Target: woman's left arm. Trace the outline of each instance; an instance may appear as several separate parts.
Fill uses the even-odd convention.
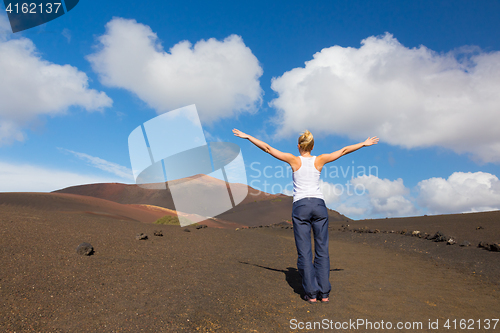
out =
[[[242,132],[236,129],[232,129],[235,136],[245,139],[247,139],[251,142],[256,146],[261,149],[265,152],[280,160],[289,163],[290,165],[295,161],[295,156],[289,153],[285,153],[278,150],[272,147],[268,144],[252,136]]]
[[[358,150],[360,148],[377,144],[379,141],[379,137],[369,137],[363,142],[345,147],[339,150],[329,154],[322,154],[317,158],[321,167],[326,164],[334,161],[343,156]]]

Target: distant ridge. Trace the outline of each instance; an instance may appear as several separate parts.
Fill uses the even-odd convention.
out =
[[[66,193],[38,193],[28,192],[30,193],[16,192],[10,193],[0,193],[0,205],[7,205],[20,208],[21,210],[25,208],[30,209],[37,209],[42,211],[55,212],[80,213],[105,216],[111,218],[127,220],[131,220],[148,223],[152,223],[166,214],[158,211],[137,205],[125,205],[107,200],[92,197]]]
[[[280,222],[284,220],[291,220],[292,202],[292,197],[281,194],[271,194],[263,192],[243,184],[231,184],[237,186],[247,187],[248,191],[247,197],[237,206],[217,216],[218,219],[233,222],[242,225],[249,226],[268,225]],[[167,190],[151,189],[147,189],[134,184],[130,185],[118,183],[102,183],[74,186],[55,191],[52,193],[65,193],[83,195],[112,201],[123,204],[130,204],[151,205],[165,208],[175,210],[175,206],[167,183]],[[187,187],[195,185],[199,190],[200,186],[209,193],[211,188],[218,186],[228,187],[224,181],[214,178],[206,176],[201,178],[195,176],[173,181],[176,185],[183,184]],[[329,209],[329,216],[331,221],[349,221],[350,219],[335,211]],[[197,195],[207,195],[202,192]],[[195,194],[192,200],[197,200]]]

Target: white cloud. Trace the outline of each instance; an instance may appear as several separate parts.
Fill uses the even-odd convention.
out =
[[[385,199],[396,196],[400,196],[407,195],[410,191],[404,185],[403,181],[400,177],[396,180],[392,181],[388,179],[381,179],[373,175],[365,175],[352,179],[351,182],[354,186],[358,185],[365,189],[369,192],[370,197],[376,199]]]
[[[37,166],[22,164],[15,164],[0,162],[0,188],[0,192],[48,192],[72,186],[87,184],[99,183],[120,182],[120,180],[115,178],[108,178],[79,174],[72,172],[60,170],[49,169]]]
[[[320,179],[320,189],[323,194],[325,202],[326,203],[328,204],[333,203],[338,201],[343,191],[343,188],[337,184],[333,184],[328,182],[326,182]]]
[[[392,181],[388,179],[381,179],[373,175],[366,175],[351,179],[349,183],[342,185],[338,184],[338,189],[343,189],[342,194],[331,207],[336,210],[345,215],[353,218],[407,216],[416,214],[417,211],[409,195],[409,189],[404,186],[402,178]]]
[[[324,195],[327,206],[351,218],[359,219],[366,218],[401,217],[428,214],[448,214],[496,210],[500,209],[500,180],[493,174],[482,172],[471,173],[455,172],[448,179],[438,178],[432,178],[420,181],[414,189],[417,196],[412,195],[401,178],[395,180],[383,179],[373,175],[365,175],[354,178],[345,184],[333,184],[320,180],[320,186]],[[292,195],[292,191],[286,191],[285,194]]]
[[[42,59],[32,41],[26,38],[12,39],[12,33],[0,34],[0,145],[14,141],[24,141],[23,128],[41,115],[51,115],[62,114],[71,106],[78,106],[90,111],[99,110],[112,104],[111,99],[104,93],[88,88],[88,78],[86,74],[69,65],[57,65]],[[5,28],[5,18],[0,14],[0,30]]]
[[[355,139],[364,139],[369,136],[378,135],[383,142],[408,148],[438,146],[448,148],[458,153],[470,153],[474,158],[484,162],[500,162],[500,139],[497,128],[491,124],[500,123],[500,93],[500,52],[485,52],[472,48],[465,48],[444,54],[437,53],[423,46],[411,49],[401,45],[390,33],[380,37],[370,37],[364,40],[359,48],[333,46],[313,55],[313,59],[307,62],[304,68],[295,68],[274,79],[271,88],[280,95],[270,103],[279,111],[278,123],[280,127],[276,135],[283,136],[302,131],[307,128],[313,132],[342,135]]]
[[[106,24],[106,33],[98,38],[100,50],[88,56],[94,70],[99,74],[101,82],[107,86],[123,88],[134,93],[159,113],[164,112],[188,105],[196,104],[201,119],[208,122],[233,115],[239,111],[252,111],[261,102],[262,90],[258,79],[264,73],[257,59],[239,36],[233,34],[222,41],[212,39],[199,41],[193,46],[187,41],[180,42],[172,47],[169,52],[165,52],[157,36],[150,27],[131,20],[116,18]]]
[[[372,175],[367,176],[365,175],[351,180],[351,183],[356,186],[366,189],[368,198],[370,202],[372,214],[378,214],[388,216],[407,216],[416,213],[416,210],[412,202],[408,199],[409,189],[405,187],[402,178],[392,181],[388,179],[381,179]]]
[[[482,172],[471,173],[455,172],[448,179],[438,178],[432,178],[419,182],[417,186],[420,191],[418,198],[419,204],[426,207],[431,214],[454,213],[485,211],[500,209],[500,180],[494,175]]]
[[[3,143],[8,143],[14,141],[14,140],[19,141],[24,141],[25,136],[18,126],[14,121],[11,121],[6,119],[4,120],[0,118],[0,145]]]
[[[83,153],[76,152],[62,148],[58,149],[71,153],[82,160],[86,161],[90,165],[97,168],[102,170],[113,174],[123,179],[130,181],[134,181],[132,170],[128,168],[112,162],[107,161],[98,157],[96,157]]]
[[[358,207],[350,207],[343,203],[336,207],[335,206],[335,210],[344,215],[351,218],[353,217],[364,216],[367,210],[366,208]]]

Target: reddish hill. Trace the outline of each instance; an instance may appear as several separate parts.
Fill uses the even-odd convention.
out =
[[[123,204],[141,204],[158,206],[170,209],[174,209],[173,201],[169,191],[145,189],[135,185],[130,185],[118,183],[99,183],[97,184],[93,184],[74,186],[51,192],[54,193],[64,193],[75,194],[103,199]]]
[[[149,205],[122,204],[107,200],[88,196],[64,193],[29,193],[16,192],[12,193],[0,193],[0,206],[7,207],[14,207],[20,211],[27,209],[34,209],[41,212],[71,214],[87,214],[95,216],[103,216],[108,218],[148,223],[152,223],[166,215],[177,216],[177,212],[166,208]],[[199,222],[213,228],[228,228],[232,229],[243,226],[239,224],[221,219],[209,219]],[[189,218],[190,214],[181,214]]]
[[[74,186],[51,192],[54,193],[65,193],[76,194],[94,197],[112,201],[124,204],[144,204],[153,205],[170,209],[176,209],[168,186],[169,182],[166,182],[166,190],[151,189],[147,189],[134,184],[131,185],[119,183],[103,183]],[[283,197],[283,195],[275,195],[263,192],[242,184],[234,184],[236,187],[248,187],[248,196],[240,203],[243,204],[256,201],[267,200],[271,200],[276,198]],[[228,187],[226,183],[222,181],[208,176],[204,177],[206,189],[215,186]],[[173,184],[183,183],[187,186],[199,186],[200,182],[196,181],[192,184],[186,180],[197,179],[194,177],[190,177],[186,179],[173,181]]]
[[[72,212],[85,213],[95,215],[100,215],[117,219],[130,220],[151,223],[166,215],[164,212],[137,205],[125,205],[111,201],[93,197],[74,194],[60,193],[28,193],[17,192],[13,193],[0,193],[0,204],[18,207],[19,209],[28,208],[32,208],[45,211]]]
[[[263,192],[246,185],[240,184],[231,184],[238,188],[247,187],[248,194],[244,200],[234,208],[219,215],[218,219],[234,222],[241,225],[250,226],[267,225],[291,219],[292,201],[292,197],[280,194],[276,195]],[[152,205],[172,209],[176,209],[167,183],[167,190],[148,189],[135,185],[129,185],[117,183],[111,183],[93,184],[69,187],[54,192],[56,193],[69,193],[94,197],[108,200],[124,204],[135,204]],[[192,195],[192,201],[201,200],[202,196],[208,195],[213,187],[228,187],[224,181],[209,177],[203,177],[202,182],[200,178],[196,176],[174,181],[173,184],[196,188]],[[333,210],[329,210],[329,216],[332,221],[345,221],[350,219]]]

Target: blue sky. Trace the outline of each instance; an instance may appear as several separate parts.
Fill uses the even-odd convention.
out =
[[[327,153],[376,135],[381,139],[377,146],[365,148],[328,165],[323,174],[322,186],[328,206],[354,218],[454,213],[500,209],[500,136],[495,126],[500,120],[500,36],[499,21],[500,1],[349,1],[254,1],[250,2],[208,1],[109,1],[102,2],[82,1],[69,13],[44,25],[16,34],[11,34],[5,11],[0,17],[0,191],[50,191],[72,185],[99,182],[133,183],[127,137],[138,126],[164,112],[196,103],[207,141],[236,142],[242,149],[249,185],[273,193],[289,193],[291,178],[281,172],[287,166],[230,133],[233,127],[264,140],[279,150],[296,153],[296,139],[302,130],[309,129],[316,138],[314,154]]]

